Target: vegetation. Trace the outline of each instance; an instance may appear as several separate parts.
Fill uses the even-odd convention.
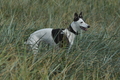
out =
[[[63,0],[0,0],[0,80],[120,80],[120,10],[119,6],[120,2],[119,0]],[[24,43],[24,42],[32,32],[39,29],[48,27],[59,28],[67,28],[73,20],[73,15],[75,12],[80,13],[81,11],[83,12],[85,21],[87,23],[91,26],[86,32],[81,30],[81,34],[76,37],[76,41],[72,48],[70,53],[66,53],[65,49],[56,50],[46,46],[40,46],[40,51],[37,56],[33,55],[29,50],[28,52]]]

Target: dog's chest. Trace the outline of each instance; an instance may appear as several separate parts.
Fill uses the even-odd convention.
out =
[[[65,29],[53,29],[52,32],[52,36],[54,40],[55,43],[59,45],[59,47],[68,47],[69,45],[69,41],[67,37],[63,32],[64,31],[61,31]]]

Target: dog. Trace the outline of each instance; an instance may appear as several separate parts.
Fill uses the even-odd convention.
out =
[[[26,43],[27,44],[29,44],[34,54],[37,54],[38,52],[38,48],[41,41],[42,43],[42,41],[46,43],[47,43],[52,46],[56,46],[56,45],[61,48],[62,47],[68,47],[68,51],[70,50],[74,42],[75,37],[79,34],[79,32],[81,29],[85,31],[86,31],[88,30],[86,29],[91,27],[86,23],[85,23],[83,19],[82,12],[79,13],[81,14],[74,13],[74,17],[73,21],[68,28],[64,29],[60,29],[46,28],[38,30],[32,33],[29,37]]]

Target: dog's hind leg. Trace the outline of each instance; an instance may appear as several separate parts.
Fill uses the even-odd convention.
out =
[[[73,43],[74,42],[70,43],[67,53],[69,53],[71,48],[73,44]]]
[[[33,53],[36,54],[38,53],[38,44],[36,43],[32,44],[30,46],[32,50]]]
[[[30,36],[27,41],[27,44],[29,44],[31,48],[33,53],[36,54],[38,53],[38,45],[40,41],[40,39],[35,36]]]

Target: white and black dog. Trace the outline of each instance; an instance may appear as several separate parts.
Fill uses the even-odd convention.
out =
[[[29,44],[34,53],[34,54],[38,53],[39,42],[40,43],[42,41],[47,43],[51,45],[52,46],[56,46],[56,45],[60,47],[68,46],[69,47],[68,50],[70,50],[70,49],[73,44],[74,40],[76,36],[80,30],[81,29],[85,31],[86,31],[88,30],[86,29],[91,27],[86,23],[84,21],[82,16],[82,12],[78,15],[76,12],[74,15],[74,19],[73,21],[68,28],[64,29],[59,29],[47,28],[38,30],[31,34],[26,43],[27,44]]]

